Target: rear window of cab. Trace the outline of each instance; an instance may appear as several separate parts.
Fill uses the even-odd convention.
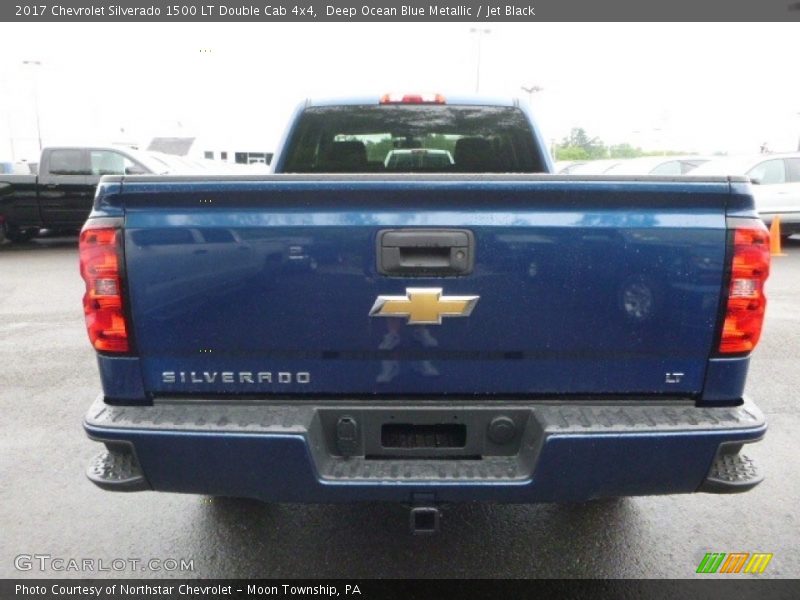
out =
[[[530,123],[521,110],[515,107],[431,105],[312,106],[301,113],[288,148],[283,172],[294,173],[425,172],[432,173],[462,172],[477,173],[529,173],[546,172],[546,166],[539,153]]]

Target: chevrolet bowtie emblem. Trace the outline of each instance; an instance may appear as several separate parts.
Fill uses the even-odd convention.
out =
[[[370,312],[370,316],[391,317],[407,317],[407,324],[421,324],[426,325],[441,324],[442,317],[465,317],[470,315],[480,296],[444,296],[442,288],[407,288],[405,296],[378,296]]]

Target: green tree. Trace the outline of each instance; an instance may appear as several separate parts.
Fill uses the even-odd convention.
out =
[[[608,146],[598,137],[590,137],[583,128],[573,128],[568,136],[564,137],[559,145],[555,149],[555,160],[563,161],[593,160],[607,158],[627,159],[648,156],[664,156],[690,154],[689,152],[669,150],[659,151],[645,151],[626,142]]]
[[[378,142],[368,140],[366,143],[368,161],[373,162],[383,162],[387,155],[394,147],[391,138],[382,139]]]
[[[558,146],[556,149],[556,160],[563,161],[568,161],[587,160],[589,157],[585,149],[578,147],[566,147]]]
[[[568,136],[565,137],[557,149],[557,159],[563,160],[595,159],[604,158],[607,154],[606,145],[597,137],[590,138],[583,128],[573,128]]]
[[[445,135],[441,134],[428,134],[424,139],[422,143],[422,147],[430,149],[436,149],[445,150],[450,152],[454,152],[455,142],[456,138],[449,138]]]
[[[609,147],[609,154],[611,158],[634,158],[646,155],[641,148],[636,148],[627,143],[624,143],[615,145]]]

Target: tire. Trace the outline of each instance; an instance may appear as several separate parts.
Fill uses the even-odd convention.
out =
[[[4,232],[6,239],[13,243],[25,243],[29,241],[38,234],[39,230],[38,228],[31,228],[23,229],[4,223]]]

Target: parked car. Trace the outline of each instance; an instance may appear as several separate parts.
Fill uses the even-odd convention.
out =
[[[614,167],[618,165],[626,159],[599,159],[597,160],[593,160],[569,167],[563,174],[578,175],[597,175],[604,174]]]
[[[780,217],[782,238],[800,233],[800,153],[786,153],[784,154],[764,154],[721,158],[710,161],[696,168],[691,174],[700,176],[715,175],[744,175],[751,180],[756,209],[763,220],[770,226],[775,216]]]
[[[109,147],[52,147],[43,149],[37,175],[27,174],[0,175],[0,216],[6,237],[13,242],[21,242],[29,240],[43,228],[58,230],[78,230],[88,217],[97,184],[103,175],[163,174],[169,171],[164,165],[154,160],[145,153],[127,148]]]
[[[743,392],[750,356],[760,336],[765,304],[763,288],[769,269],[768,233],[756,213],[745,177],[641,181],[634,178],[553,176],[548,152],[524,102],[406,95],[300,103],[267,176],[115,176],[103,178],[79,244],[87,331],[97,355],[102,391],[84,417],[87,435],[105,446],[86,472],[104,490],[182,492],[286,502],[395,501],[411,505],[411,531],[428,534],[437,528],[440,502],[564,502],[625,495],[747,491],[762,477],[740,448],[765,436],[765,417]],[[434,138],[451,142],[454,165],[442,165],[439,174],[412,162],[400,170],[368,171],[387,146],[376,134],[416,144]]]
[[[146,151],[146,154],[156,161],[161,164],[163,169],[167,172],[177,175],[181,174],[204,173],[205,169],[201,165],[180,156],[165,153],[158,151]]]
[[[269,172],[268,166],[264,162],[247,164],[234,163],[209,159],[198,159],[170,154],[158,151],[147,151],[147,154],[160,163],[167,169],[170,174],[203,174],[207,175],[230,174],[238,173],[251,175]]]
[[[677,176],[687,174],[711,159],[707,157],[697,156],[650,156],[624,160],[618,164],[606,170],[604,174],[615,175],[648,175]]]
[[[0,161],[0,174],[28,174],[32,173],[29,163],[25,162],[4,161]]]
[[[395,149],[388,152],[384,161],[384,167],[388,170],[397,170],[406,171],[410,168],[423,169],[435,169],[440,170],[454,165],[454,161],[451,153],[446,150],[422,148],[415,148],[413,149]]]
[[[554,164],[554,168],[553,173],[558,174],[569,174],[575,169],[581,165],[585,164],[589,161],[576,160],[578,161],[556,161]]]

